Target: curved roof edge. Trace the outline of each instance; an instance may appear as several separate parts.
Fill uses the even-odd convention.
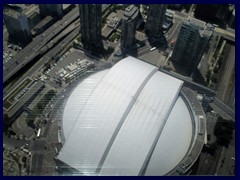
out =
[[[206,119],[205,114],[200,103],[197,99],[196,96],[192,90],[185,87],[182,87],[182,88],[179,94],[181,98],[182,98],[188,109],[191,116],[193,127],[193,135],[191,141],[190,146],[185,156],[177,166],[165,175],[180,175],[188,173],[189,170],[198,158],[204,144],[204,141],[206,133]],[[73,87],[71,94],[76,89],[80,83],[79,81],[78,85],[76,85],[74,89]],[[61,131],[63,131],[63,125],[64,124],[58,125],[62,127]],[[62,135],[63,144],[65,139],[63,135],[64,133]],[[152,73],[155,73],[156,69],[154,69]],[[65,105],[66,105],[67,101],[64,101]],[[85,78],[80,82],[82,83]]]
[[[191,147],[186,155],[180,163],[172,170],[168,173],[165,175],[182,175],[187,174],[190,169],[194,163],[195,163],[199,156],[202,150],[204,143],[206,133],[206,117],[201,105],[196,96],[195,92],[188,88],[184,87],[183,87],[181,92],[180,95],[183,99],[185,102],[187,106],[195,124],[195,131],[194,133],[195,135],[192,140],[192,147]]]

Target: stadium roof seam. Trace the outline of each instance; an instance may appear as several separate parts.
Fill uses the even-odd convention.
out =
[[[139,88],[135,94],[130,98],[132,99],[128,106],[130,108],[126,108],[126,110],[123,115],[116,128],[106,148],[100,161],[97,169],[96,170],[96,174],[98,174],[99,173],[110,150],[114,141],[115,141],[117,135],[119,131],[127,116],[131,110],[135,102],[140,94],[147,83],[156,72],[158,71],[157,68],[154,68],[145,79],[139,87]]]
[[[159,127],[159,131],[148,153],[148,154],[145,159],[144,164],[143,162],[142,166],[141,170],[140,170],[138,175],[144,175],[148,165],[150,159],[152,155],[159,138],[160,137],[165,125],[172,110],[177,100],[183,84],[183,83],[182,81],[181,85],[178,90],[176,94],[175,95],[174,99],[171,104],[166,115],[164,119],[164,121],[160,128]]]
[[[107,73],[102,77],[101,76],[101,80],[98,81],[96,86],[93,90],[90,95],[94,93],[97,87],[101,82],[102,78],[103,80],[104,78],[105,77]],[[69,136],[74,128],[74,127],[77,122],[78,121],[74,121],[74,123],[72,127],[71,126],[71,131],[69,131],[68,135],[65,136]],[[79,112],[77,117],[75,118],[78,119],[80,114],[82,113],[82,108]],[[88,96],[88,100],[83,104],[87,104],[88,101],[90,96]],[[65,142],[65,137],[64,133],[62,135]]]

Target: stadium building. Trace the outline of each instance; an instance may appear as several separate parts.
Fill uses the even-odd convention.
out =
[[[187,174],[191,171],[191,167],[197,159],[202,149],[206,136],[206,119],[200,103],[197,99],[197,94],[184,86],[184,82],[178,79],[159,71],[157,67],[153,66],[133,57],[127,57],[119,62],[110,69],[105,70],[95,73],[84,80],[74,88],[65,103],[61,122],[59,124],[59,140],[62,142],[63,146],[56,157],[58,164],[58,169],[66,175],[70,174],[81,175],[155,175],[176,175]]]

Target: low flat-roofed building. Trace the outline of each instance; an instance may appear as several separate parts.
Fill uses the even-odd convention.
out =
[[[105,25],[103,29],[102,30],[102,35],[105,40],[107,40],[111,35],[114,31],[114,29],[106,25]]]
[[[43,82],[39,81],[35,82],[34,83],[29,89],[14,105],[14,106],[9,109],[7,113],[12,122],[23,110],[23,108],[28,106],[29,104],[35,97],[45,86]]]
[[[78,65],[74,63],[75,64],[68,65],[67,68],[70,72],[73,71],[78,68]]]
[[[141,33],[137,33],[135,37],[136,37],[137,42],[141,44],[145,44],[147,40],[147,36],[145,34]]]

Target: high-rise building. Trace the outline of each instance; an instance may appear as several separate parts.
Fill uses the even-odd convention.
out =
[[[123,4],[123,7],[126,8],[130,6],[131,5],[133,5],[131,4]],[[140,4],[133,4],[134,5],[139,8],[140,8]]]
[[[207,27],[205,22],[192,18],[193,19],[184,21],[179,34],[174,50],[172,56],[172,61],[176,62],[184,66],[185,71],[188,76],[192,73],[194,72],[198,65],[207,46],[210,38],[212,34],[212,30],[211,30]]]
[[[63,11],[62,4],[39,4],[39,7],[40,15],[44,17],[46,16],[50,16],[48,15],[60,18],[63,16]]]
[[[126,8],[125,9],[124,16],[122,19],[122,26],[121,43],[121,48],[122,50],[126,50],[130,48],[132,48],[135,43],[136,39],[135,40],[136,26],[138,18],[139,11],[138,7],[134,6],[135,5],[131,5]]]
[[[101,4],[81,4],[79,5],[80,13],[81,37],[81,41],[85,49],[93,49],[97,47],[102,47],[101,25],[102,8]]]
[[[10,9],[6,9],[4,12],[4,22],[8,31],[9,35],[9,39],[14,41],[16,43],[20,43],[21,45],[25,45],[31,41],[32,39],[31,30],[29,22],[27,17],[24,13],[13,11],[15,10]]]
[[[147,20],[145,28],[145,31],[148,36],[150,44],[151,43],[158,44],[160,45],[163,37],[162,28],[163,23],[165,19],[166,7],[166,5],[164,4],[152,4],[150,5],[149,6]]]
[[[232,12],[228,23],[229,27],[233,28],[234,30],[235,28],[235,8]]]
[[[226,27],[225,26],[227,22],[228,14],[230,13],[229,8],[230,5],[228,4],[197,4],[195,9],[194,14],[196,18],[210,23],[214,23],[217,24],[222,27]]]

